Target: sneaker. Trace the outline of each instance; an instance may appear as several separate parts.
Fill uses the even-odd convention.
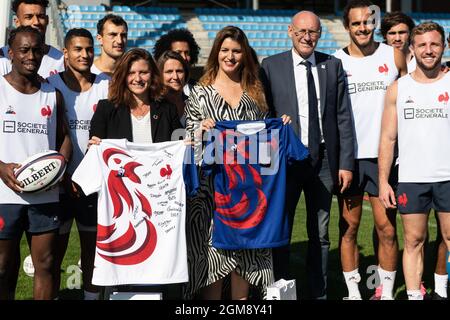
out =
[[[439,293],[433,292],[431,299],[432,300],[449,300],[445,297],[443,297],[438,294]]]
[[[375,292],[369,300],[394,300],[393,297],[383,296],[382,293],[382,284],[375,289]]]
[[[431,300],[432,298],[427,292],[425,286],[424,288],[423,282],[421,282],[420,289],[421,292],[423,296],[423,300]]]
[[[381,300],[382,294],[382,285],[378,286],[375,290],[375,292],[369,300]]]
[[[357,296],[352,296],[348,297],[344,297],[343,300],[362,300],[362,298]]]

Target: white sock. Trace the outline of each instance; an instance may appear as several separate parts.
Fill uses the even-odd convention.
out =
[[[434,287],[435,285],[434,291],[442,297],[447,298],[448,274],[442,275],[440,275],[435,273],[434,276]]]
[[[393,296],[393,289],[395,281],[396,273],[396,271],[387,271],[378,266],[378,275],[379,273],[380,280],[382,287],[382,296],[390,298],[394,297]]]
[[[409,300],[423,300],[423,296],[420,289],[418,290],[407,290],[408,301]]]
[[[358,269],[348,272],[343,272],[343,273],[348,290],[349,294],[347,295],[350,297],[357,297],[361,298],[361,295],[358,287],[358,283],[359,283],[361,279]]]
[[[84,300],[98,300],[99,298],[99,292],[91,292],[84,290]]]

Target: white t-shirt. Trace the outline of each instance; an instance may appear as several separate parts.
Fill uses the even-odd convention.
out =
[[[398,70],[395,63],[394,54],[394,48],[385,44],[380,43],[378,48],[372,55],[364,57],[355,57],[351,56],[341,49],[333,55],[342,60],[343,67],[346,73],[346,79],[351,102],[351,108],[356,134],[355,145],[356,159],[371,158],[377,158],[381,128],[381,123],[385,94],[388,86],[398,78]]]
[[[96,66],[95,64],[92,64],[91,69],[91,73],[93,73],[97,75],[101,75],[108,78],[110,80],[111,80],[111,76],[110,76],[106,73],[102,71],[97,67]]]
[[[0,160],[6,163],[21,163],[27,158],[41,152],[49,150],[55,150],[56,145],[57,111],[56,92],[54,87],[47,83],[42,83],[40,90],[32,94],[25,94],[18,91],[2,76],[0,76],[0,120],[1,124],[0,137]],[[34,204],[58,202],[59,187],[56,187],[50,190],[37,193],[17,193],[5,185],[0,178],[0,203],[5,204]]]
[[[45,79],[52,75],[56,74],[65,70],[64,63],[64,56],[62,52],[54,47],[50,46],[49,52],[43,56],[40,67],[38,73],[41,77]],[[5,57],[9,57],[8,52],[8,46],[1,48]],[[7,73],[11,71],[11,63],[9,60],[9,70]]]
[[[95,78],[94,82],[89,90],[82,92],[76,92],[67,87],[59,73],[48,78],[48,82],[61,91],[64,98],[66,113],[72,141],[73,149],[72,156],[67,168],[67,173],[72,174],[81,161],[86,152],[89,139],[90,122],[94,113],[99,100],[107,98],[108,92],[109,80],[102,75]]]
[[[11,71],[11,63],[8,59],[4,57],[0,57],[0,76],[4,76],[5,75]]]
[[[447,73],[443,78],[431,83],[422,83],[415,81],[409,74],[398,80],[397,109],[399,161],[399,182],[422,183],[450,181],[450,111],[450,74]]]
[[[188,282],[185,228],[186,190],[189,194],[198,187],[196,171],[193,159],[193,152],[188,152],[190,165],[184,165],[185,151],[189,150],[182,141],[167,142],[150,144],[138,144],[129,142],[125,139],[103,139],[100,145],[92,145],[72,177],[73,181],[80,185],[86,195],[98,192],[98,213],[97,244],[92,284],[104,286],[132,284],[162,284]]]

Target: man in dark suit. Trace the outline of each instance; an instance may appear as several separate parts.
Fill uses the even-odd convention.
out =
[[[286,203],[291,233],[296,207],[302,191],[304,190],[307,212],[308,252],[306,262],[306,268],[308,283],[308,299],[326,299],[328,253],[330,245],[328,231],[330,211],[333,192],[342,192],[351,184],[354,161],[354,136],[348,95],[345,83],[345,74],[340,60],[326,54],[314,51],[321,34],[320,20],[313,12],[301,11],[294,16],[288,28],[288,32],[293,44],[293,49],[264,59],[262,63],[262,79],[265,86],[266,96],[272,116],[277,117],[285,113],[292,118],[292,125],[301,140],[311,153],[310,158],[300,163],[293,164],[288,168]],[[273,249],[275,279],[289,278],[289,246]]]

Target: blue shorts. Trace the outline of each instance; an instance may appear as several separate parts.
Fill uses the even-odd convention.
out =
[[[450,212],[450,181],[443,181],[445,182],[425,183],[399,183],[398,188],[396,193],[397,197],[397,205],[398,209],[401,214],[416,213],[427,213],[432,209],[438,212]]]
[[[43,204],[0,204],[0,239],[13,239],[21,236],[24,231],[31,233],[44,233],[58,229],[60,225],[58,215],[60,207],[58,203],[45,203]]]
[[[374,158],[370,159],[355,159],[355,169],[353,173],[353,177],[352,182],[348,190],[343,193],[344,197],[363,195],[366,191],[370,196],[378,196],[379,192],[378,183],[378,158]],[[398,180],[398,166],[392,166],[389,179],[389,183],[395,191],[397,186]]]
[[[61,211],[59,215],[61,222],[62,230],[60,230],[60,234],[64,234],[70,232],[71,226],[74,218],[76,220],[78,228],[82,230],[79,231],[96,231],[97,225],[97,194],[93,194],[88,196],[83,196],[79,198],[72,198],[66,194],[60,194]]]

